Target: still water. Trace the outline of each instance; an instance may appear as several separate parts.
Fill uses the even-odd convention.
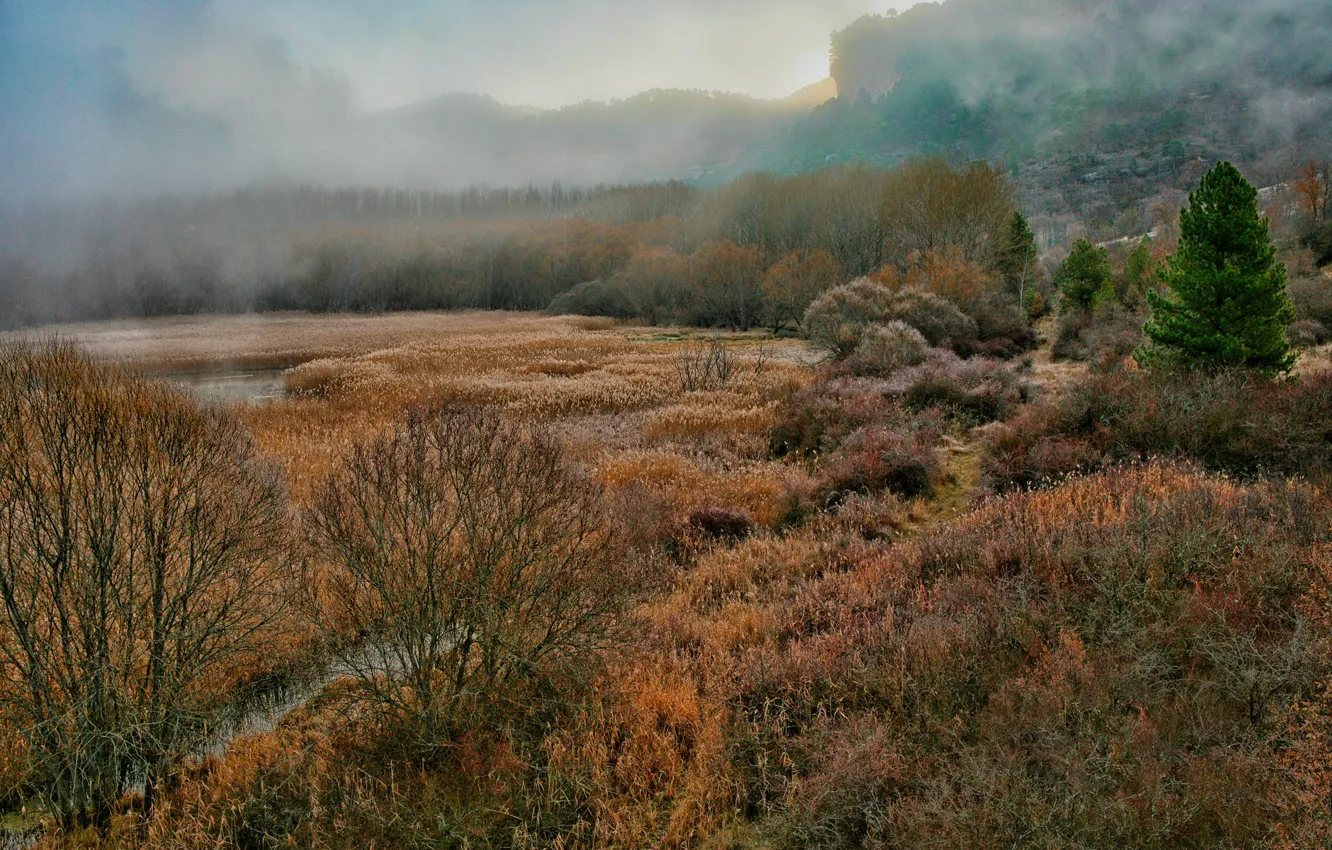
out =
[[[158,376],[163,380],[178,385],[205,401],[226,404],[265,404],[284,398],[286,394],[282,369],[263,369],[259,370],[230,370],[165,374]]]

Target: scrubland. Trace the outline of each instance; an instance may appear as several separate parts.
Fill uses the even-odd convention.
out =
[[[1206,385],[1144,383],[1139,373],[1051,365],[1045,348],[1029,363],[965,359],[901,333],[831,366],[805,343],[748,333],[725,336],[726,377],[685,385],[717,347],[711,334],[568,318],[468,314],[199,320],[128,329],[78,328],[77,338],[100,357],[150,369],[303,359],[287,372],[288,399],[220,412],[242,423],[258,459],[276,464],[293,506],[291,553],[313,545],[281,615],[264,620],[269,650],[242,680],[257,689],[332,655],[368,663],[330,635],[372,632],[385,613],[336,577],[366,575],[368,560],[347,559],[358,512],[375,503],[352,470],[403,454],[374,438],[403,431],[405,409],[495,409],[511,431],[493,431],[494,449],[548,434],[571,478],[553,477],[542,489],[576,486],[616,536],[584,551],[599,572],[598,639],[563,660],[522,664],[459,709],[422,714],[425,679],[399,678],[398,663],[337,675],[275,725],[183,759],[147,809],[140,789],[117,801],[104,824],[41,839],[54,846],[227,847],[1311,847],[1328,840],[1329,592],[1332,517],[1322,490],[1325,375],[1260,388],[1224,376]],[[1,726],[0,797],[24,828],[43,823],[31,742]],[[405,525],[393,563],[414,564],[410,540],[450,540],[454,532],[415,535]],[[1264,416],[1277,440],[1255,437],[1249,416]]]
[[[236,848],[1310,848],[1332,843],[1332,635],[1331,374],[1315,351],[1287,376],[1286,335],[1314,344],[1329,290],[1293,243],[1282,249],[1297,283],[1269,317],[1279,367],[1175,361],[1141,344],[1163,295],[1152,242],[1116,257],[1086,240],[1044,259],[991,169],[907,168],[881,199],[866,251],[896,259],[842,285],[834,262],[775,239],[768,274],[734,245],[713,244],[686,263],[656,252],[620,277],[582,278],[565,316],[501,313],[237,316],[55,329],[69,344],[8,337],[0,361],[0,806],[7,835],[53,847]],[[147,375],[234,368],[284,368],[285,397],[268,404],[201,405]],[[1271,265],[1266,222],[1246,207],[1262,256]],[[924,219],[903,199],[933,180]],[[623,323],[682,319],[737,332]]]

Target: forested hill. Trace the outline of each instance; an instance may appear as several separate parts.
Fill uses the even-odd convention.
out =
[[[1192,161],[1225,158],[1239,162],[1258,179],[1284,180],[1296,159],[1328,152],[1332,107],[1332,4],[1310,0],[945,0],[882,16],[867,16],[832,36],[832,69],[840,94],[766,148],[755,149],[745,166],[796,172],[854,159],[889,165],[924,152],[1002,162],[1017,172],[1027,201],[1039,209],[1087,218],[1112,214],[1127,198],[1170,183]]]
[[[358,129],[379,142],[387,140],[396,147],[399,168],[386,176],[391,185],[430,186],[484,183],[508,185],[559,180],[571,185],[666,179],[695,180],[730,166],[746,148],[788,127],[833,93],[830,82],[779,100],[760,100],[737,94],[681,90],[651,90],[627,99],[608,102],[590,101],[555,110],[508,107],[479,95],[449,95],[370,117]],[[464,167],[456,174],[441,173],[441,163],[460,163]]]

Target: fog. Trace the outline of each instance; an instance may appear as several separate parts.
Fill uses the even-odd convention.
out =
[[[557,0],[393,0],[374,4],[332,0],[5,0],[0,3],[0,191],[6,198],[72,198],[224,188],[279,179],[324,185],[383,185],[449,188],[481,182],[514,184],[563,178],[574,182],[690,176],[689,169],[733,158],[740,147],[800,111],[774,101],[827,76],[828,33],[877,5],[869,0]],[[734,92],[756,101],[725,100],[717,108],[702,97],[669,108],[599,107],[589,102],[621,100],[655,88]]]
[[[921,153],[1010,165],[1026,211],[1068,228],[1096,217],[1112,221],[1164,192],[1182,196],[1200,163],[1230,157],[1266,186],[1288,179],[1301,159],[1332,154],[1332,4],[1322,0],[952,0],[887,10],[880,0],[391,0],[0,0],[0,327],[66,319],[223,309],[267,309],[255,293],[322,274],[349,242],[376,240],[372,265],[446,240],[479,269],[531,239],[497,223],[561,218],[637,224],[691,210],[687,185],[577,195],[589,188],[672,180],[706,190],[754,168],[799,174],[850,161],[890,167]],[[456,226],[479,217],[489,220],[484,238]]]

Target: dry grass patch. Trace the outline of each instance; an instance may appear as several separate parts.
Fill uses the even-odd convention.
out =
[[[539,317],[522,313],[436,312],[413,312],[378,315],[285,313],[195,316],[61,325],[3,334],[3,338],[38,338],[57,335],[99,358],[151,372],[179,372],[237,368],[282,368],[320,358],[348,357],[397,346],[440,340],[486,328],[505,333],[529,331],[551,334],[583,330],[576,320]]]
[[[296,501],[304,501],[317,483],[354,442],[385,430],[412,404],[447,402],[504,407],[509,416],[556,425],[587,468],[609,466],[603,478],[689,490],[669,495],[669,503],[691,507],[725,503],[735,494],[755,519],[775,517],[783,469],[760,461],[778,399],[808,380],[810,352],[798,341],[767,342],[753,333],[725,338],[735,366],[726,386],[712,392],[686,393],[677,376],[676,357],[692,343],[690,331],[629,329],[604,321],[524,313],[395,313],[381,316],[285,314],[200,317],[65,326],[28,333],[58,333],[101,357],[144,370],[175,371],[229,367],[289,366],[284,378],[289,397],[270,405],[238,409],[262,451],[280,462]],[[648,470],[640,482],[632,471],[644,448],[676,456],[685,473],[664,478]]]

